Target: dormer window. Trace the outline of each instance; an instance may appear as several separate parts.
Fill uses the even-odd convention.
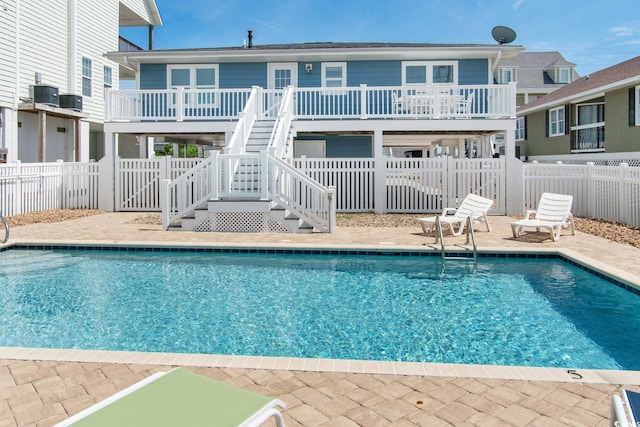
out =
[[[567,67],[562,68],[553,68],[549,70],[551,76],[554,82],[558,84],[566,84],[571,83],[572,69]]]
[[[499,78],[499,83],[506,84],[506,83],[515,82],[516,80],[516,72],[515,68],[502,68],[500,69]]]

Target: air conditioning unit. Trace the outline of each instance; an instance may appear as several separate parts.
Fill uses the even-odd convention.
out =
[[[78,95],[68,94],[63,94],[59,96],[59,104],[60,108],[70,109],[78,112],[82,112],[82,96]]]
[[[54,106],[59,106],[58,88],[46,85],[33,85],[33,99],[35,103],[40,103],[49,105]]]

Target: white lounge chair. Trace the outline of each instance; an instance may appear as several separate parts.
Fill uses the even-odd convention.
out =
[[[528,210],[523,220],[516,221],[511,223],[512,233],[514,238],[519,238],[524,228],[535,228],[538,232],[543,229],[548,231],[553,241],[558,241],[563,227],[570,227],[572,235],[575,235],[575,229],[573,217],[571,212],[573,196],[568,195],[549,193],[543,193],[538,203],[536,210]]]
[[[620,395],[612,395],[611,408],[610,425],[620,427],[636,427],[640,425],[640,393],[622,389]]]
[[[284,427],[284,421],[276,406],[286,407],[282,401],[268,397],[213,380],[184,369],[177,368],[168,372],[162,372],[155,374],[61,422],[55,427],[70,426],[156,426],[199,426],[203,425],[228,426],[260,426],[272,417],[276,420],[278,427]]]
[[[424,233],[426,234],[435,230],[436,222],[436,218],[439,218],[441,226],[447,225],[454,236],[460,236],[464,230],[467,218],[471,218],[472,225],[484,221],[488,231],[492,231],[486,215],[488,211],[494,203],[492,200],[470,193],[463,200],[458,208],[444,208],[441,215],[437,216],[422,218],[418,218],[422,227]],[[436,235],[436,243],[440,237]]]

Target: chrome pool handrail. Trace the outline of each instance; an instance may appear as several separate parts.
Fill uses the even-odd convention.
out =
[[[5,233],[4,239],[0,241],[2,244],[7,242],[9,238],[9,226],[5,218],[0,211],[0,221],[3,225]]]

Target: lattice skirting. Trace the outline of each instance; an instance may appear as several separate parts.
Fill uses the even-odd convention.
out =
[[[210,212],[208,215],[191,227],[188,231],[203,232],[267,232],[290,233],[294,232],[285,225],[272,218],[268,212]]]

